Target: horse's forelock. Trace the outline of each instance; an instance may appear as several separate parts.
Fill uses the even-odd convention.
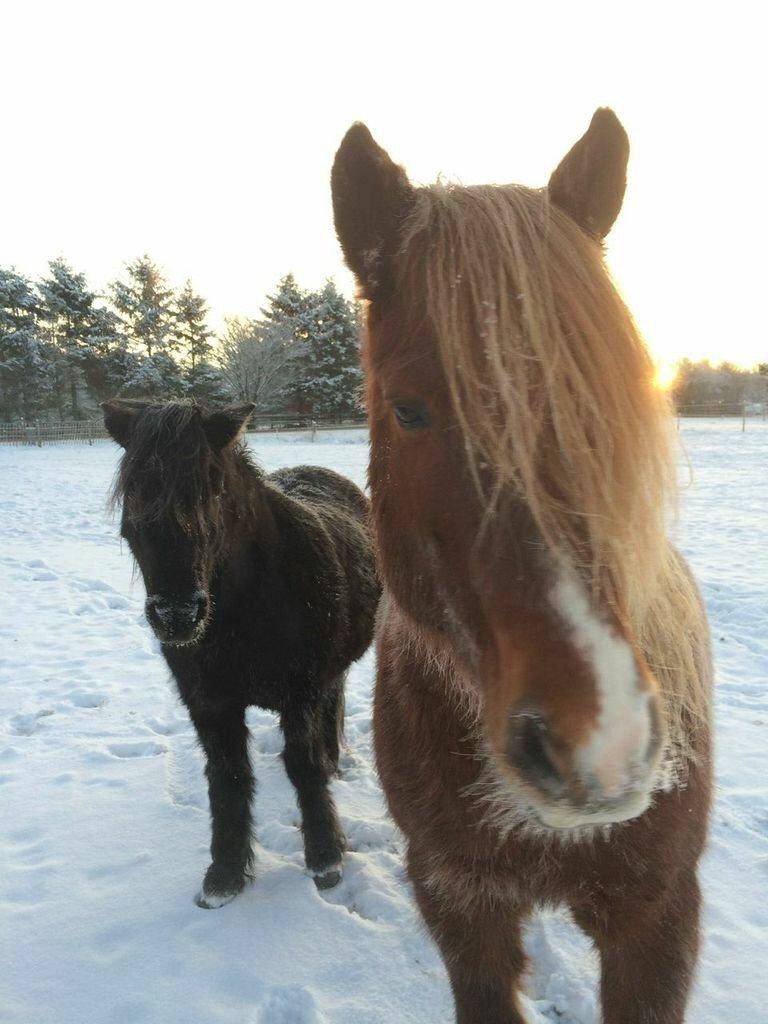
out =
[[[131,519],[136,522],[152,522],[170,516],[187,530],[194,528],[211,497],[211,464],[219,460],[208,444],[202,424],[203,411],[199,405],[183,403],[147,405],[137,416],[129,446],[123,455],[112,490],[111,499],[114,506],[129,500]]]
[[[596,598],[613,606],[628,621],[662,683],[674,733],[685,710],[700,719],[705,713],[706,694],[696,690],[697,670],[690,636],[701,633],[701,615],[695,591],[682,576],[667,539],[667,514],[675,503],[676,483],[667,399],[653,385],[654,369],[645,346],[604,265],[602,247],[548,201],[546,191],[510,186],[464,187],[437,185],[417,190],[397,260],[397,301],[404,334],[418,346],[425,317],[448,388],[448,396],[473,468],[483,466],[488,509],[510,487],[526,502],[545,544],[591,579]],[[403,359],[415,354],[399,346]]]

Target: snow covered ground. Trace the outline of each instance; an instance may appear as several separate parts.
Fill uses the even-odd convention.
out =
[[[270,713],[250,713],[253,756],[257,778],[258,880],[243,895],[220,911],[201,911],[191,901],[208,861],[209,824],[201,761],[185,711],[176,699],[142,611],[143,588],[105,510],[105,496],[119,452],[109,441],[92,445],[0,450],[0,1022],[15,1024],[444,1024],[452,1020],[450,995],[440,959],[419,925],[402,871],[399,839],[387,817],[372,765],[370,725],[371,655],[352,670],[348,691],[347,749],[335,794],[351,849],[342,885],[321,895],[304,873],[294,797],[279,760],[282,738]],[[701,582],[710,614],[717,662],[718,800],[702,878],[706,897],[705,944],[690,1020],[693,1024],[766,1024],[768,1009],[768,425],[750,421],[745,435],[734,421],[690,421],[680,431],[695,474],[684,501],[680,541]],[[532,925],[527,942],[534,958],[526,1005],[530,1023],[596,1024],[595,965],[587,944],[561,915],[549,914]],[[363,431],[318,436],[314,445],[300,434],[251,439],[266,469],[303,462],[325,464],[364,483],[367,448]]]

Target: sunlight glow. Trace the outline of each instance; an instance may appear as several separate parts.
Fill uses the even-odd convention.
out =
[[[676,363],[672,362],[658,362],[654,378],[654,386],[658,389],[664,391],[668,391],[673,387],[678,375],[678,368]]]

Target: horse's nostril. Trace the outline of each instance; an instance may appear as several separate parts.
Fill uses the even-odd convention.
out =
[[[155,631],[162,637],[182,637],[198,627],[207,618],[210,608],[209,594],[203,592],[193,595],[190,599],[170,598],[154,595],[147,598],[145,608],[148,621]]]
[[[556,795],[562,790],[563,779],[555,760],[551,738],[546,724],[538,715],[530,714],[522,715],[518,714],[511,717],[508,736],[507,752],[510,763],[528,781],[552,795]]]

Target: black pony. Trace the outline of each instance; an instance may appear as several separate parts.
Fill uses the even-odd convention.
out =
[[[105,424],[112,437],[125,449],[114,488],[114,499],[122,503],[122,530],[143,576],[147,592],[146,613],[190,715],[206,757],[212,825],[211,861],[196,901],[203,907],[219,906],[240,892],[250,874],[252,856],[250,808],[254,779],[247,750],[246,706],[254,705],[279,712],[285,743],[283,757],[287,773],[297,792],[302,821],[306,865],[320,889],[338,883],[345,841],[327,783],[337,769],[344,711],[344,672],[370,645],[379,593],[365,496],[352,482],[325,468],[302,466],[265,475],[254,465],[239,440],[253,408],[251,404],[210,411],[195,405],[172,403],[162,405],[114,400],[103,404]]]

